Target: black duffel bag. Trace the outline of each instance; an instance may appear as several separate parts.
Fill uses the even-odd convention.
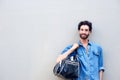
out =
[[[75,55],[73,58],[73,56],[69,58],[67,58],[61,61],[54,66],[53,72],[56,76],[67,79],[71,79],[78,78],[80,74],[79,73],[80,69],[79,71],[80,65],[78,59],[78,55]]]

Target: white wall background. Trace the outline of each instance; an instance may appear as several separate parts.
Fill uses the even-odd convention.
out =
[[[0,0],[0,80],[61,80],[59,79],[53,75],[52,70],[55,63],[56,58],[63,48],[64,48],[69,44],[71,44],[79,40],[79,38],[77,32],[77,27],[78,23],[82,20],[88,20],[92,22],[93,22],[93,32],[91,35],[91,40],[95,41],[96,42],[102,46],[104,51],[104,61],[106,70],[104,74],[104,80],[120,80],[120,70],[119,72],[120,65],[120,61],[119,63],[120,57],[120,41],[120,35],[119,37],[120,31],[120,0]]]

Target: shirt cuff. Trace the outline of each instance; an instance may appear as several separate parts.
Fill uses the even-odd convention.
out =
[[[102,70],[104,73],[105,69],[104,67],[100,67],[99,71],[100,71]]]

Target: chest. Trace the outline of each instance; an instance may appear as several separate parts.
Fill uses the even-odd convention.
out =
[[[77,52],[79,56],[80,59],[86,61],[84,60],[94,61],[98,61],[99,56],[99,52],[97,48],[95,47],[88,46],[87,48],[83,47],[78,48]]]

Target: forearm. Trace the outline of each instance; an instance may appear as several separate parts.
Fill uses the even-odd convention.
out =
[[[98,80],[103,80],[103,72],[102,69],[99,73],[99,77],[100,79]]]
[[[56,61],[57,62],[58,62],[64,59],[69,55],[76,49],[77,49],[79,45],[75,43],[76,44],[72,44],[74,45],[68,50],[64,53],[59,56]]]

